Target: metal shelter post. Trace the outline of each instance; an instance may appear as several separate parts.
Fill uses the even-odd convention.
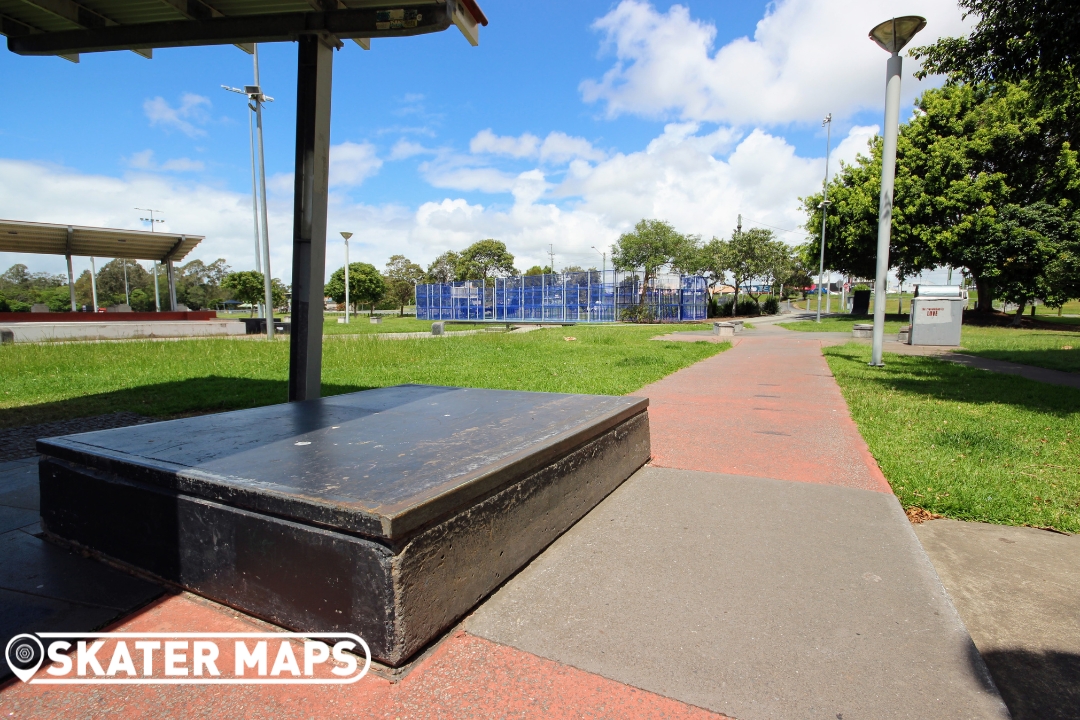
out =
[[[175,271],[172,260],[171,258],[166,261],[166,269],[170,311],[176,312],[177,310]]]
[[[315,35],[300,35],[298,42],[298,70],[292,280],[293,299],[292,330],[290,338],[289,401],[300,401],[320,398],[324,284],[333,49]]]
[[[66,257],[69,286],[69,291],[71,311],[77,312],[72,262],[71,248],[73,237],[73,227],[68,226],[67,231],[67,250]]]
[[[98,302],[96,286],[96,269],[95,258],[91,256],[91,281],[93,312],[98,312]]]

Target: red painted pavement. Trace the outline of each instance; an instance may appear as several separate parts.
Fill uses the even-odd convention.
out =
[[[86,686],[64,687],[24,684],[15,679],[0,690],[0,718],[101,718],[105,717],[202,718],[272,717],[277,718],[546,718],[619,718],[715,720],[722,716],[521,651],[458,632],[447,639],[398,683],[370,673],[355,684],[340,686],[115,686]],[[272,629],[231,609],[187,594],[170,596],[129,617],[112,629],[133,632],[266,632]]]
[[[830,484],[887,492],[892,492],[850,416],[848,408],[821,352],[821,341],[794,332],[763,328],[741,335],[732,349],[677,372],[632,394],[648,398],[654,466]]]

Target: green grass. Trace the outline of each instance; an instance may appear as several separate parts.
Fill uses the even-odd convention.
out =
[[[259,340],[204,339],[167,342],[83,343],[0,346],[0,428],[124,410],[160,417],[234,409],[284,402],[287,398],[288,343]],[[328,395],[402,383],[422,383],[537,391],[624,394],[725,349],[729,344],[658,342],[649,338],[670,332],[670,325],[631,327],[584,327],[544,329],[522,334],[498,333],[431,339],[394,340],[365,337],[328,339],[323,346],[323,395]]]
[[[777,324],[781,327],[802,332],[851,332],[854,324],[868,324],[873,322],[872,316],[856,316],[846,315],[839,317],[823,317],[820,323],[810,320],[803,320]],[[909,321],[906,315],[901,315],[886,315],[885,334],[895,336],[903,326],[908,325]]]
[[[985,372],[926,357],[886,355],[884,368],[868,368],[870,347],[852,343],[823,350],[862,435],[903,506],[918,506],[947,517],[1002,524],[1046,527],[1080,533],[1080,391],[1037,383],[1019,377]]]
[[[961,343],[965,353],[990,358],[1070,372],[1080,372],[1080,331],[1032,330],[1019,328],[963,326]]]
[[[324,335],[391,333],[419,332],[430,333],[431,326],[433,321],[427,320],[420,320],[410,317],[383,316],[383,321],[378,324],[372,324],[366,314],[361,316],[353,316],[348,324],[338,323],[336,317],[328,317],[324,322]],[[486,326],[479,324],[455,324],[446,324],[446,331],[468,330],[481,328]],[[495,325],[491,327],[503,328],[503,325]]]

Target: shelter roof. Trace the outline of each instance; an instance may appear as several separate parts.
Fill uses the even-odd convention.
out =
[[[100,228],[4,220],[0,220],[0,251],[5,252],[123,258],[139,260],[180,261],[203,240],[204,236],[173,233]]]
[[[76,61],[78,53],[112,50],[133,50],[149,57],[151,48],[223,44],[236,44],[249,51],[249,43],[294,40],[302,34],[322,34],[329,39],[394,37],[436,32],[455,24],[476,45],[476,26],[489,24],[475,0],[291,0],[73,0],[0,0],[0,34],[7,35],[9,50],[24,55],[61,55]]]

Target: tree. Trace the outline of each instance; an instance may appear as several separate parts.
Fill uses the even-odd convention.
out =
[[[230,273],[224,277],[221,283],[222,287],[232,292],[234,298],[242,303],[251,305],[251,317],[254,317],[254,309],[256,305],[263,301],[265,297],[264,278],[262,273],[255,271],[239,271]]]
[[[386,291],[386,283],[382,276],[374,266],[367,263],[358,262],[349,264],[349,290],[350,302],[354,304],[368,303],[372,306],[371,313],[375,303],[382,299]],[[325,293],[336,302],[343,303],[345,299],[344,266],[335,270],[325,287]]]
[[[460,262],[460,255],[453,251],[447,251],[437,257],[428,267],[425,278],[426,283],[449,283],[457,280],[457,273]]]
[[[726,279],[726,275],[731,263],[729,256],[729,245],[718,237],[714,237],[700,248],[696,265],[696,271],[707,278],[710,294],[717,284],[722,284]]]
[[[392,255],[386,266],[386,296],[399,304],[399,316],[404,316],[404,306],[413,300],[416,285],[424,276],[423,268],[412,262],[402,255]]]
[[[226,299],[226,293],[220,284],[230,272],[230,268],[222,257],[208,265],[199,260],[192,260],[176,270],[176,288],[178,301],[195,310],[211,307],[221,300]]]
[[[634,231],[621,235],[612,249],[612,261],[615,269],[627,271],[642,268],[644,272],[644,280],[641,286],[639,305],[644,305],[645,292],[650,279],[654,278],[659,268],[672,263],[685,242],[685,238],[676,231],[670,223],[658,220],[643,219],[635,225]]]
[[[766,273],[770,253],[769,246],[774,240],[774,235],[771,230],[763,228],[751,228],[747,230],[735,230],[727,244],[728,271],[732,274],[735,293],[733,307],[738,307],[738,297],[740,285],[747,284],[747,293],[751,295],[749,285],[753,279],[762,277]]]
[[[544,266],[534,265],[524,272],[524,276],[536,276],[548,274],[552,274],[552,269],[548,266]]]
[[[1048,112],[1056,135],[1076,146],[1080,133],[1080,19],[1077,13],[1075,0],[959,0],[960,7],[980,20],[967,38],[942,38],[932,45],[916,48],[910,54],[924,61],[918,77],[945,73],[954,84],[959,82],[996,85],[1003,83],[1032,83],[1038,103]]]
[[[461,253],[457,269],[457,277],[462,280],[475,279],[487,280],[488,276],[501,277],[512,275],[516,272],[514,266],[514,256],[508,252],[505,243],[492,239],[485,239],[474,243]]]

